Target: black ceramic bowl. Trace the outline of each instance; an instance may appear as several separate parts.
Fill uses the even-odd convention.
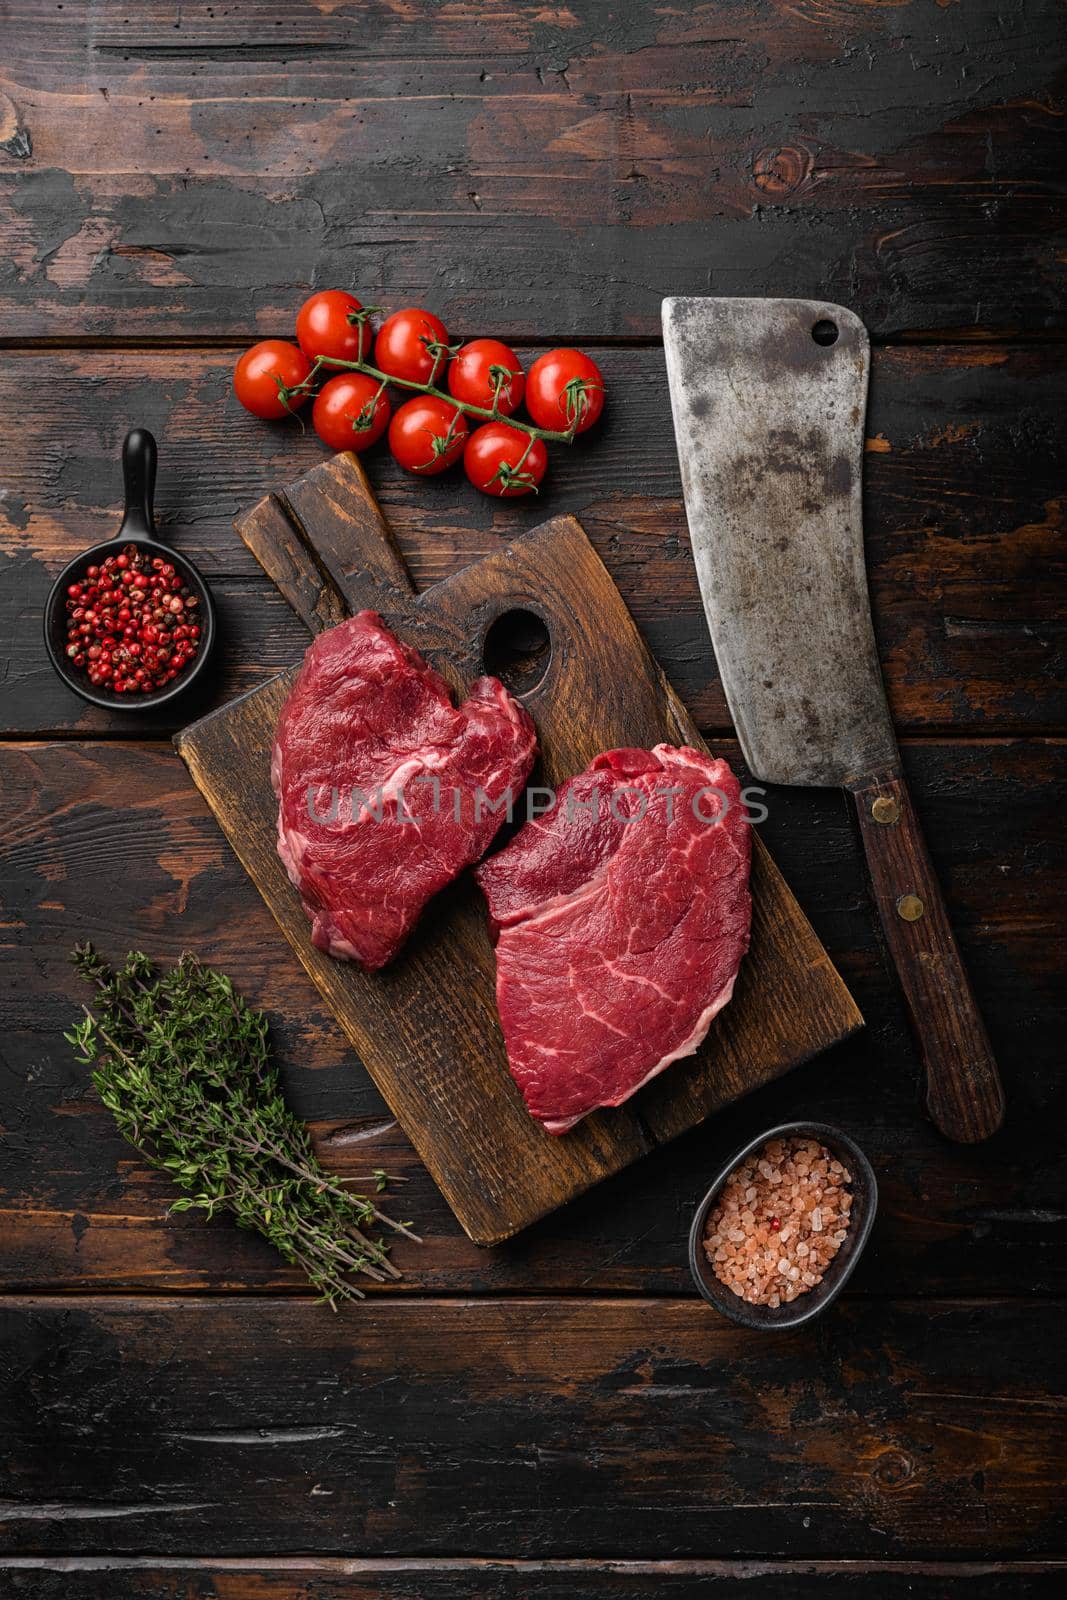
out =
[[[216,634],[215,605],[205,582],[193,564],[155,537],[153,506],[157,458],[156,440],[148,430],[136,429],[127,434],[123,447],[125,510],[118,536],[88,549],[68,563],[51,588],[44,609],[44,639],[52,665],[67,685],[87,702],[109,710],[135,712],[154,709],[184,693],[202,675],[211,656]],[[66,656],[67,624],[65,601],[68,584],[80,580],[89,565],[99,565],[106,556],[116,554],[131,544],[150,560],[157,556],[172,564],[198,600],[198,622],[201,630],[198,652],[182,671],[163,688],[146,694],[119,694],[107,688],[91,684],[86,674],[73,666]]]
[[[795,1122],[767,1129],[736,1152],[724,1166],[696,1210],[690,1234],[689,1252],[692,1275],[703,1298],[726,1317],[746,1328],[775,1331],[796,1327],[816,1317],[836,1299],[855,1267],[867,1241],[877,1208],[877,1183],[869,1161],[853,1140],[840,1129],[816,1122]],[[728,1176],[745,1159],[771,1140],[799,1137],[816,1139],[845,1165],[851,1176],[852,1205],[848,1232],[819,1284],[789,1303],[776,1308],[751,1304],[738,1297],[717,1278],[703,1248],[707,1219]]]

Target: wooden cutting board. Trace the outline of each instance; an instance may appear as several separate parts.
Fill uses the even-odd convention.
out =
[[[325,956],[311,945],[307,919],[275,851],[276,806],[268,775],[274,726],[297,669],[293,668],[180,733],[176,745],[241,861],[469,1236],[482,1245],[503,1240],[725,1105],[849,1035],[863,1024],[857,1007],[757,836],[752,864],[753,935],[732,1002],[718,1015],[698,1055],[674,1065],[620,1109],[594,1114],[564,1137],[549,1136],[528,1114],[508,1070],[495,1004],[494,962],[481,895],[468,874],[432,903],[399,959],[377,975]],[[400,638],[420,650],[462,695],[487,666],[502,673],[537,723],[542,757],[532,781],[554,786],[607,748],[671,742],[704,747],[697,730],[650,655],[605,568],[574,518],[558,517],[417,596],[356,458],[345,454],[326,462],[282,493],[268,497],[236,523],[239,533],[309,628],[317,633],[358,609],[374,607]]]

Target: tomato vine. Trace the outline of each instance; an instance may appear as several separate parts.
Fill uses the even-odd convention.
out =
[[[461,458],[469,480],[485,494],[512,497],[537,491],[548,464],[547,444],[570,444],[600,418],[606,392],[600,370],[590,358],[571,348],[555,348],[540,355],[526,374],[511,347],[492,337],[454,344],[439,317],[424,308],[408,307],[392,313],[374,331],[371,320],[382,308],[365,306],[348,291],[322,290],[303,304],[296,320],[298,344],[265,340],[239,358],[233,378],[238,400],[257,416],[278,417],[295,413],[313,397],[312,422],[321,439],[332,448],[365,451],[388,430],[389,449],[397,463],[415,475],[434,476]],[[529,421],[514,414],[524,401]]]
[[[485,421],[500,422],[535,439],[550,442],[571,444],[576,436],[580,415],[576,409],[572,425],[567,430],[554,430],[542,428],[495,408],[486,408],[456,399],[453,395],[431,383],[423,383],[387,374],[364,359],[350,360],[318,355],[312,363],[310,374],[299,384],[288,388],[279,387],[279,394],[287,405],[292,396],[300,395],[302,401],[315,387],[319,374],[323,369],[359,372],[379,382],[379,394],[391,387],[440,399],[459,412]]]

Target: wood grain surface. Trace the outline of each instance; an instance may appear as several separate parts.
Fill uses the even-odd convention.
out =
[[[1033,331],[1062,324],[1061,14],[1055,0],[851,4],[843,0],[730,0],[670,8],[596,0],[555,8],[511,0],[492,6],[246,0],[240,7],[106,0],[62,7],[49,0],[11,0],[4,74],[6,206],[0,224],[4,331],[29,336],[238,334],[286,329],[306,285],[341,283],[394,308],[428,300],[454,331],[536,335],[562,330],[611,336],[658,333],[662,294],[791,294],[851,304],[875,332],[988,328]]]
[[[185,1552],[194,1537],[202,1554],[232,1551],[236,1527],[244,1554],[290,1553],[311,1539],[320,1553],[388,1554],[413,1543],[431,1554],[508,1554],[519,1525],[526,1555],[675,1556],[679,1543],[716,1550],[729,1538],[753,1555],[921,1555],[950,1518],[957,1559],[989,1549],[1017,1557],[1055,1548],[1061,1510],[1058,1453],[1063,1447],[1061,1306],[1037,1299],[1013,1303],[843,1300],[831,1335],[819,1322],[786,1338],[753,1339],[693,1299],[385,1300],[334,1316],[309,1303],[232,1296],[221,1301],[11,1297],[0,1309],[9,1364],[0,1379],[4,1415],[17,1448],[0,1508],[0,1534],[9,1553]]]
[[[468,1234],[479,1244],[499,1243],[732,1101],[843,1039],[862,1025],[860,1013],[757,836],[752,867],[753,933],[733,1001],[714,1023],[701,1049],[619,1109],[594,1113],[564,1137],[554,1138],[530,1117],[509,1071],[495,1005],[495,966],[482,897],[468,876],[434,900],[396,961],[371,975],[314,948],[306,914],[276,852],[276,804],[269,773],[274,727],[293,678],[287,674],[179,733],[176,746],[246,869]],[[608,574],[576,521],[560,517],[416,596],[357,458],[339,454],[238,520],[240,533],[307,622],[322,625],[338,612],[373,608],[464,695],[486,670],[490,633],[518,615],[548,626],[544,672],[521,696],[539,731],[538,784],[554,790],[606,748],[701,743],[699,733],[643,645]]]
[[[1064,575],[1063,20],[1058,0],[734,0],[669,8],[588,0],[562,7],[382,0],[246,1],[9,0],[0,9],[0,537],[0,1419],[0,1594],[43,1600],[601,1600],[695,1599],[1026,1600],[1062,1592],[1064,1210]],[[948,1147],[917,1113],[919,1066],[872,910],[855,824],[839,794],[772,791],[763,836],[869,1021],[863,1032],[606,1182],[506,1245],[480,1250],[467,1240],[234,857],[168,741],[179,723],[221,705],[297,659],[307,633],[230,527],[236,513],[324,458],[314,435],[248,418],[229,392],[234,354],[254,337],[285,335],[307,287],[352,287],[368,302],[432,305],[456,335],[511,334],[524,360],[554,344],[590,345],[608,377],[609,404],[594,436],[554,455],[537,504],[488,502],[453,477],[414,483],[372,451],[369,475],[419,591],[553,516],[578,516],[647,643],[698,726],[737,763],[688,550],[658,332],[662,294],[788,294],[836,299],[859,310],[874,335],[863,510],[875,625],[908,779],[1008,1090],[1009,1119],[985,1146]],[[288,1095],[332,1169],[354,1175],[385,1163],[427,1242],[400,1251],[404,1282],[333,1319],[258,1238],[169,1213],[172,1191],[123,1144],[62,1039],[83,997],[65,957],[79,937],[168,959],[194,947],[268,1010]],[[875,1162],[882,1202],[870,1246],[842,1301],[801,1338],[750,1343],[694,1301],[684,1265],[687,1221],[716,1164],[763,1125],[815,1113],[848,1127]],[[159,436],[162,526],[209,576],[224,624],[218,671],[201,702],[132,726],[76,702],[45,666],[38,613],[54,572],[119,521],[121,437],[139,423]]]
[[[686,1600],[709,1593],[720,1600],[816,1600],[830,1589],[855,1600],[947,1600],[979,1593],[983,1600],[1017,1600],[1022,1594],[1040,1600],[1060,1595],[1067,1571],[1065,1561],[956,1562],[929,1560],[863,1561],[667,1560],[659,1562],[582,1559],[535,1561],[447,1558],[381,1559],[303,1557],[269,1560],[233,1558],[226,1560],[108,1556],[101,1558],[0,1558],[0,1571],[14,1596],[32,1596],[34,1600],[95,1600],[105,1589],[109,1600],[247,1600],[362,1600],[572,1600],[577,1593],[598,1600]]]
[[[1062,427],[1063,347],[966,345],[875,349],[865,459],[865,533],[876,630],[893,713],[899,730],[987,734],[1052,732],[1067,723],[1065,691],[1067,438]],[[147,424],[161,441],[157,509],[163,532],[203,569],[220,607],[219,671],[202,704],[182,703],[144,721],[145,732],[164,734],[292,664],[306,645],[306,631],[233,533],[232,519],[264,495],[325,459],[320,443],[291,423],[265,425],[242,411],[231,394],[233,351],[23,351],[0,361],[0,406],[21,421],[5,440],[5,494],[0,503],[0,634],[8,649],[0,731],[32,736],[42,731],[129,734],[128,719],[87,708],[54,677],[41,656],[38,614],[56,572],[85,545],[111,535],[121,517],[120,445],[128,424]],[[471,494],[460,474],[416,482],[392,465],[383,447],[365,457],[368,474],[418,589],[425,588],[553,515],[574,513],[592,540],[657,661],[703,731],[726,731],[730,724],[704,619],[687,534],[661,349],[597,351],[609,388],[608,407],[595,435],[555,452],[540,496],[505,504]]]
[[[486,1252],[469,1243],[288,946],[171,748],[126,742],[23,744],[0,748],[0,787],[13,820],[0,846],[11,982],[0,990],[0,1124],[7,1130],[0,1216],[0,1288],[28,1291],[41,1282],[73,1291],[301,1290],[301,1282],[261,1240],[169,1212],[170,1187],[127,1149],[60,1036],[86,997],[67,959],[72,942],[92,937],[111,955],[137,945],[171,961],[187,946],[238,977],[248,998],[267,1009],[289,1100],[312,1124],[323,1161],[345,1175],[367,1174],[380,1164],[408,1181],[395,1194],[427,1242],[422,1249],[401,1244],[402,1293],[686,1293],[685,1243],[691,1212],[721,1160],[772,1121],[821,1115],[848,1128],[874,1161],[881,1193],[878,1225],[848,1293],[879,1294],[892,1284],[926,1296],[1067,1293],[1062,1204],[1067,1161],[1061,1138],[1065,871],[1055,823],[1067,798],[1067,752],[1062,742],[905,743],[903,754],[936,864],[1004,1072],[1013,1114],[994,1142],[973,1150],[948,1146],[918,1113],[920,1072],[891,967],[880,947],[853,822],[841,793],[772,789],[761,833],[868,1019],[862,1033],[648,1158],[506,1246]],[[120,836],[124,869],[116,880],[113,842]],[[717,746],[742,771],[736,743]]]

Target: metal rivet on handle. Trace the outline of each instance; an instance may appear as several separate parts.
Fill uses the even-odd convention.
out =
[[[871,807],[871,815],[877,823],[885,825],[896,823],[899,819],[899,807],[894,798],[885,796],[875,799]]]
[[[897,899],[897,910],[900,917],[908,922],[915,922],[923,916],[925,908],[921,899],[914,895],[906,894]]]

